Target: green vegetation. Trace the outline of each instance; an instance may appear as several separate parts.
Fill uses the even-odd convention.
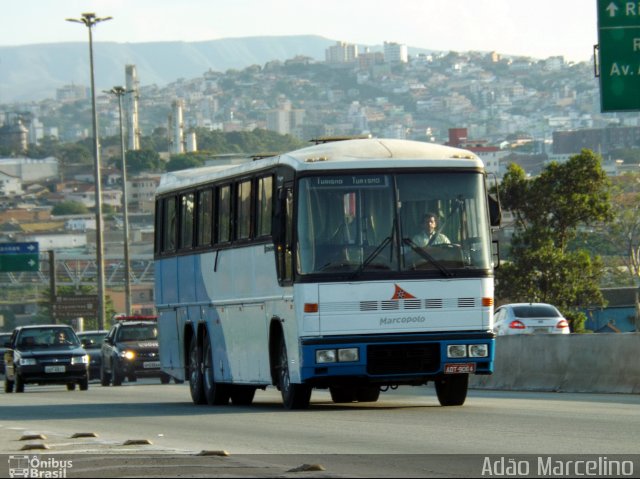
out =
[[[555,304],[571,321],[573,331],[580,331],[585,318],[578,310],[586,306],[604,306],[604,299],[599,289],[600,281],[604,273],[604,265],[600,256],[591,256],[588,251],[581,249],[568,249],[570,242],[576,238],[580,227],[605,223],[612,219],[612,207],[609,194],[609,182],[601,166],[599,156],[588,150],[584,150],[564,164],[552,163],[536,178],[528,179],[523,169],[515,164],[510,165],[501,187],[502,206],[515,215],[515,233],[513,238],[510,261],[497,271],[496,296],[500,302],[538,301]]]
[[[83,204],[78,202],[72,201],[64,201],[52,207],[52,215],[56,216],[69,215],[74,215],[85,214],[89,213],[88,208]]]

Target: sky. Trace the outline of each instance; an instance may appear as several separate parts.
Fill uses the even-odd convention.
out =
[[[568,61],[590,61],[597,38],[597,21],[596,0],[394,0],[69,0],[7,0],[0,6],[0,46],[86,41],[88,35],[81,31],[82,25],[66,22],[64,18],[79,18],[84,12],[93,12],[99,17],[112,16],[112,20],[97,25],[93,32],[94,42],[132,43],[166,41],[197,41],[256,36],[319,35],[333,40],[364,45],[382,45],[384,41],[433,50],[454,51],[494,51],[508,55],[523,55],[542,59],[561,54]]]

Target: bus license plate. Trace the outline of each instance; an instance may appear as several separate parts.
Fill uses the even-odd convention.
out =
[[[143,368],[146,369],[155,369],[160,368],[160,362],[158,361],[152,361],[150,362],[144,362],[143,364]]]
[[[445,364],[444,373],[447,374],[456,374],[475,373],[475,363],[451,363],[449,364]]]
[[[64,373],[66,370],[65,366],[45,366],[44,371],[45,369],[45,373]]]

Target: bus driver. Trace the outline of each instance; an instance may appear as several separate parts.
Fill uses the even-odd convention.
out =
[[[437,215],[431,212],[424,215],[423,220],[423,231],[412,238],[414,243],[421,247],[431,246],[445,244],[450,244],[450,241],[446,235],[437,232]]]

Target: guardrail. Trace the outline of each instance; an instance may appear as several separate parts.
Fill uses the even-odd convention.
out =
[[[471,376],[470,387],[481,389],[570,392],[601,393],[640,393],[640,333],[606,334],[532,335],[501,336],[497,338],[494,373],[490,376]]]

